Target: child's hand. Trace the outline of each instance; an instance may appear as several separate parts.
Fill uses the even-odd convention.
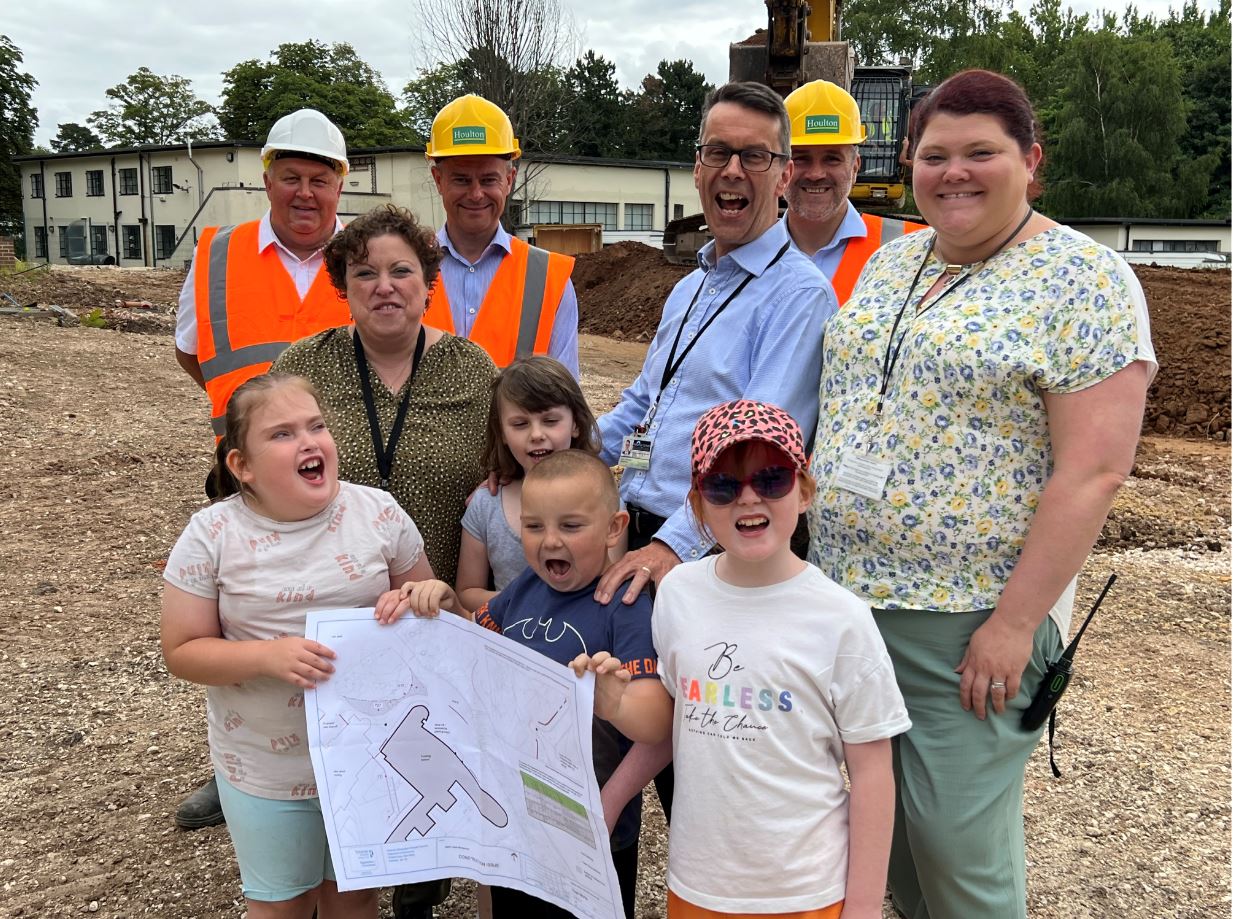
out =
[[[262,649],[264,674],[304,689],[311,689],[328,679],[336,668],[329,662],[337,656],[331,649],[315,641],[301,637],[290,636],[268,641]]]
[[[569,665],[580,679],[589,670],[596,674],[595,701],[594,710],[596,715],[602,719],[611,721],[619,709],[625,688],[632,678],[620,660],[602,651],[591,657],[585,654],[578,655]]]
[[[440,580],[425,580],[416,582],[406,582],[400,589],[388,591],[382,595],[375,607],[375,618],[384,625],[395,621],[408,610],[418,617],[435,618],[441,609],[459,611],[457,595],[449,585]]]

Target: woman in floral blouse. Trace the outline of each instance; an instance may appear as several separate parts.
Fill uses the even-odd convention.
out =
[[[896,906],[909,919],[1010,919],[1026,915],[1022,799],[1024,766],[1041,733],[1020,731],[1019,720],[1049,662],[1057,658],[1069,626],[1076,577],[1101,529],[1115,493],[1131,469],[1148,385],[1155,369],[1143,290],[1117,254],[1032,210],[1042,156],[1030,103],[1019,85],[995,73],[967,70],[943,82],[913,111],[909,151],[916,204],[935,232],[909,234],[880,249],[868,262],[848,304],[826,327],[818,433],[811,466],[820,488],[810,512],[811,557],[828,575],[868,600],[891,655],[914,727],[894,742],[898,795],[889,880]]]

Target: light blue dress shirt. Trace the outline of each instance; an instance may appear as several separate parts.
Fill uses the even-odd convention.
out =
[[[649,429],[654,441],[649,471],[625,470],[620,483],[622,499],[668,519],[655,538],[667,544],[684,561],[700,558],[713,544],[701,536],[686,501],[691,479],[690,447],[693,428],[703,413],[718,403],[742,398],[766,401],[784,408],[800,425],[809,444],[817,419],[823,326],[837,310],[837,301],[829,282],[799,250],[790,245],[777,263],[770,264],[789,238],[783,222],[777,222],[757,239],[716,260],[712,241],[699,252],[699,268],[679,282],[669,296],[642,369],[613,410],[599,419],[605,463],[616,464],[623,438],[646,419],[659,388],[674,338],[684,322],[676,357],[697,337],[700,328],[749,274],[754,278],[702,335],[666,386]],[[697,292],[697,301],[686,318],[686,311]]]
[[[457,252],[448,236],[447,225],[439,229],[436,237],[446,254],[439,269],[448,299],[455,332],[458,336],[469,338],[484,298],[503,258],[511,252],[510,235],[499,223],[494,237],[478,260],[473,264]],[[579,376],[578,349],[578,308],[575,290],[571,279],[566,285],[555,316],[548,353],[567,367],[577,380]]]
[[[832,279],[842,260],[848,240],[855,238],[866,238],[868,229],[855,207],[848,201],[846,205],[846,212],[831,241],[825,246],[817,251],[811,258],[813,262],[828,280]],[[788,227],[788,210],[780,220],[786,231]],[[794,241],[793,248],[797,248]]]

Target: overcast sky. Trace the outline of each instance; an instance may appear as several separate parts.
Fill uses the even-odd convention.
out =
[[[56,133],[59,122],[84,122],[91,111],[105,107],[104,92],[144,65],[160,75],[177,74],[190,79],[198,96],[217,105],[222,84],[221,74],[243,59],[265,59],[280,43],[305,41],[350,42],[360,57],[381,73],[395,97],[424,64],[407,1],[378,0],[365,4],[327,0],[301,4],[274,5],[226,0],[190,4],[158,4],[140,0],[44,0],[40,2],[6,3],[0,28],[24,53],[24,69],[40,82],[32,98],[40,119],[35,142],[46,144]],[[739,3],[689,0],[559,0],[574,15],[582,49],[590,48],[616,64],[620,85],[631,89],[663,59],[687,58],[715,84],[727,78],[727,46],[765,25],[766,9],[761,0],[743,0]],[[1072,0],[1071,7],[1080,12],[1103,8],[1123,9],[1124,3]],[[1170,0],[1139,0],[1140,13],[1166,13]],[[1217,0],[1199,0],[1202,10],[1216,9]],[[1015,0],[1025,10],[1031,0]]]

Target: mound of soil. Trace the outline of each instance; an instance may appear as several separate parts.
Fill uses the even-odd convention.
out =
[[[1143,431],[1148,433],[1230,439],[1230,273],[1226,270],[1190,270],[1139,265],[1135,269],[1147,295],[1154,342],[1160,370],[1149,392]],[[578,295],[581,331],[631,341],[649,341],[655,332],[667,294],[690,269],[670,264],[658,250],[636,242],[623,242],[577,257],[573,278]]]

